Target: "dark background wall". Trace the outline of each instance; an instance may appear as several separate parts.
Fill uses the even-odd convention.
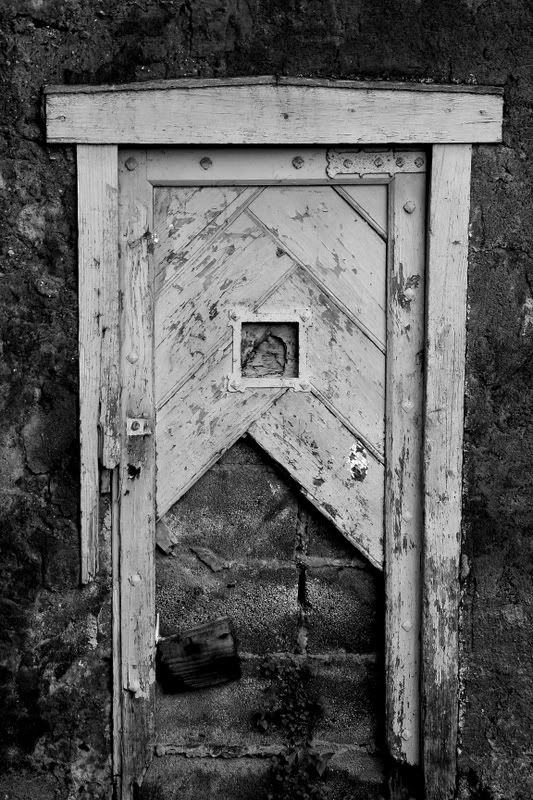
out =
[[[505,85],[504,144],[474,149],[469,299],[462,635],[462,727],[457,796],[464,800],[529,800],[533,795],[532,575],[533,347],[533,166],[533,6],[524,0],[402,0],[0,0],[0,290],[3,351],[1,366],[0,501],[0,686],[1,700],[0,751],[3,768],[0,790],[6,798],[104,798],[110,774],[110,681],[108,568],[105,559],[99,580],[89,588],[79,589],[77,476],[76,213],[74,149],[46,146],[40,91],[45,83],[103,83],[186,76],[228,76],[272,73],[343,78],[402,79]],[[101,551],[107,552],[106,526]]]

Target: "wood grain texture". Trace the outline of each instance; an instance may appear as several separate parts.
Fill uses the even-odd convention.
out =
[[[79,321],[79,354],[81,533],[81,579],[84,584],[94,579],[98,569],[99,497],[99,455],[104,467],[115,467],[119,459],[118,412],[119,385],[117,368],[119,343],[118,338],[117,191],[117,147],[92,145],[77,147],[78,189]],[[101,445],[99,453],[99,430]]]
[[[386,185],[367,185],[362,184],[358,185],[337,186],[336,191],[344,196],[347,200],[353,204],[354,208],[374,229],[382,238],[387,239],[388,221],[388,189]]]
[[[384,348],[385,336],[385,261],[386,245],[365,220],[361,217],[330,187],[270,187],[252,201],[248,209],[290,255],[301,264],[343,304],[373,340]]]
[[[122,685],[122,800],[130,800],[152,755],[155,611],[154,586],[155,507],[155,461],[153,387],[153,308],[150,251],[152,247],[152,188],[146,179],[146,159],[143,153],[135,152],[135,168],[123,166],[129,155],[121,152],[119,175],[120,187],[120,254],[122,310],[121,319],[121,351],[122,409],[124,441],[120,466],[120,566]],[[126,436],[125,424],[128,417],[147,418],[152,434],[143,436]]]
[[[462,467],[466,301],[471,146],[434,146],[433,151],[429,214],[427,293],[427,320],[424,464],[424,507],[425,517],[423,625],[423,724],[425,792],[426,800],[451,800],[455,791],[458,706],[458,624]]]
[[[403,147],[389,150],[389,166],[393,172],[380,168],[380,173],[376,174],[376,159],[383,157],[383,148],[351,148],[348,155],[346,148],[295,145],[291,147],[280,146],[255,148],[249,157],[244,157],[242,148],[213,146],[168,148],[150,148],[147,172],[150,181],[156,186],[174,186],[179,185],[196,187],[253,185],[264,186],[281,184],[287,185],[324,184],[337,185],[346,183],[351,185],[365,183],[370,189],[377,184],[387,183],[396,171],[423,171],[414,164],[421,151]],[[333,162],[340,168],[338,173],[331,175]],[[396,164],[396,158],[402,161],[401,170]],[[344,167],[347,155],[350,168]]]
[[[247,207],[253,198],[263,190],[255,187],[244,188],[214,216],[196,233],[186,240],[181,230],[179,246],[175,239],[176,222],[181,227],[180,215],[176,211],[174,220],[168,220],[165,211],[166,203],[173,203],[173,194],[183,192],[182,187],[154,187],[155,197],[158,206],[154,222],[155,290],[158,295],[182,273],[184,265],[194,258],[198,258],[213,244],[216,237],[222,235],[228,225],[234,221]],[[213,202],[209,197],[212,187],[202,187],[205,193],[201,198],[210,206]],[[202,212],[205,218],[211,216],[207,208]]]
[[[392,757],[410,764],[419,764],[420,724],[420,659],[422,508],[423,375],[424,321],[425,221],[425,174],[403,174],[396,176],[390,187],[392,248],[389,271],[387,319],[386,495],[385,514],[386,668],[386,711],[387,739]]]
[[[354,479],[349,457],[358,441],[313,394],[288,391],[267,410],[249,429],[249,434],[273,459],[281,464],[298,484],[303,492],[325,517],[331,520],[341,533],[361,551],[375,567],[383,568],[383,519],[384,473],[383,466],[372,458],[368,457],[368,472],[363,480]]]
[[[311,322],[307,334],[307,366],[311,384],[320,394],[334,413],[345,421],[354,434],[359,435],[383,457],[384,449],[385,356],[320,288],[303,269],[298,268],[281,283],[269,297],[262,309],[271,308],[274,316],[276,308],[286,303],[311,309]],[[381,267],[383,275],[386,270],[385,258]]]
[[[345,87],[334,85],[241,83],[237,85],[205,85],[181,84],[186,88],[153,88],[145,91],[133,90],[115,91],[104,87],[98,92],[47,92],[46,99],[47,137],[49,142],[136,144],[326,144],[331,142],[357,144],[494,142],[501,140],[502,99],[499,95],[451,91],[447,87],[441,91],[421,91],[409,87],[405,89]]]
[[[111,546],[112,568],[112,665],[113,673],[112,706],[112,728],[113,750],[112,758],[113,784],[117,796],[117,800],[121,800],[122,778],[123,705],[121,627],[121,594],[120,571],[120,470],[117,468],[112,471],[111,478]]]
[[[292,269],[293,263],[285,253],[279,254],[276,244],[244,214],[229,225],[224,232],[195,258],[186,259],[181,270],[175,269],[173,278],[158,295],[156,309],[156,358],[161,368],[156,371],[156,393],[158,407],[164,403],[172,391],[214,351],[220,347],[221,342],[231,343],[228,311],[238,303],[252,309],[271,288]],[[182,263],[183,253],[177,253],[176,260]]]
[[[285,390],[264,389],[241,393],[230,393],[226,391],[225,378],[231,371],[232,356],[229,341],[228,347],[215,352],[207,359],[193,376],[158,410],[156,431],[158,472],[157,485],[157,509],[159,518],[218,460],[223,453],[245,434],[249,427],[271,404]],[[157,356],[156,371],[165,367]]]
[[[385,243],[368,222],[330,187],[272,187],[243,191],[242,197],[226,194],[227,209],[220,212],[221,186],[192,193],[190,188],[156,189],[157,239],[154,259],[161,264],[155,311],[157,438],[157,513],[162,516],[240,436],[266,416],[281,392],[268,387],[228,393],[225,381],[232,371],[231,310],[260,311],[263,319],[275,321],[288,308],[311,308],[304,370],[312,379],[314,409],[309,418],[310,432],[336,420],[342,442],[342,478],[354,484],[349,458],[356,441],[368,449],[377,466],[362,488],[356,486],[357,525],[348,498],[348,489],[333,481],[319,494],[330,518],[338,517],[340,530],[376,563],[382,564],[383,484],[379,489],[376,476],[383,478],[385,350],[373,342],[385,328]],[[367,332],[363,323],[355,323],[346,304],[363,309],[368,296],[374,313],[364,318],[376,333]],[[177,248],[170,247],[163,233],[169,222],[184,233]],[[312,477],[302,474],[298,479],[306,493],[318,503],[315,493],[318,467]],[[188,212],[189,198],[194,198],[195,212],[203,221],[193,225]],[[364,515],[363,505],[371,502],[379,514]],[[341,498],[344,511],[336,513],[335,489]],[[344,302],[332,297],[331,284]],[[216,216],[203,226],[216,207]],[[324,434],[321,440],[326,447],[328,437]]]
[[[221,215],[226,216],[239,196],[247,191],[233,187],[160,187],[154,193],[154,220],[161,220],[153,229],[157,242],[156,274],[166,269],[167,263],[187,244],[194,240],[205,241],[206,231],[210,235],[220,227],[219,219]]]

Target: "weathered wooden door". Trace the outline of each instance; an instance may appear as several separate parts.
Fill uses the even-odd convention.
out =
[[[383,563],[384,424],[385,408],[386,186],[294,186],[240,187],[160,187],[154,208],[155,255],[155,376],[158,515],[163,514],[233,444],[246,432],[289,471],[309,497],[376,566]],[[379,219],[360,216],[361,200]]]
[[[122,499],[121,529],[125,542],[122,575],[138,575],[144,591],[123,580],[123,613],[137,613],[138,623],[122,651],[123,668],[133,696],[148,706],[124,732],[133,743],[129,759],[152,743],[150,709],[153,678],[151,637],[154,609],[153,542],[134,542],[138,513],[155,482],[153,512],[160,520],[233,445],[246,435],[289,475],[305,497],[376,570],[387,570],[386,642],[388,743],[393,755],[415,764],[418,758],[418,643],[419,627],[418,574],[421,527],[420,462],[421,367],[423,342],[423,306],[425,157],[419,152],[258,149],[123,152],[121,171],[123,322],[123,361],[131,367],[131,390],[124,388],[123,406],[129,419],[129,449],[124,455],[131,480]]]

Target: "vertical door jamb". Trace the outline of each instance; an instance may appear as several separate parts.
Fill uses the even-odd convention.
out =
[[[458,630],[462,473],[468,236],[471,156],[471,145],[450,144],[433,146],[429,206],[426,308],[427,312],[425,370],[423,601],[422,635],[423,679],[421,690],[425,791],[425,800],[451,800],[455,791],[458,718]]]
[[[135,786],[141,783],[145,768],[153,756],[153,715],[155,623],[154,571],[155,523],[155,416],[153,404],[153,342],[152,203],[153,189],[146,176],[146,151],[136,150],[134,154],[121,150],[119,161],[119,235],[121,318],[121,420],[123,443],[118,484],[119,499],[120,641],[121,650],[119,675],[121,698],[121,770],[120,774],[121,800],[131,800]]]
[[[387,290],[386,451],[385,522],[385,576],[386,614],[385,627],[386,712],[387,743],[391,754],[398,761],[416,765],[420,759],[420,657],[419,646],[420,624],[420,573],[422,534],[422,483],[423,381],[421,353],[424,345],[424,302],[426,173],[397,173],[389,185],[389,270]]]
[[[120,387],[118,371],[119,334],[118,303],[118,265],[117,252],[118,230],[118,190],[117,147],[113,145],[77,145],[78,215],[79,376],[80,432],[80,478],[81,582],[85,584],[94,579],[98,571],[99,505],[99,477],[100,465],[110,470],[117,466],[120,454],[118,402]]]

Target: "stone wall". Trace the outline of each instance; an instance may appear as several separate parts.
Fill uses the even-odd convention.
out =
[[[188,76],[279,74],[485,83],[505,85],[505,128],[503,145],[475,148],[473,169],[472,234],[470,249],[462,637],[462,727],[458,793],[461,800],[527,800],[533,795],[531,753],[533,702],[531,642],[533,637],[531,530],[533,519],[532,482],[532,367],[533,333],[532,200],[533,7],[524,0],[427,0],[43,0],[0,0],[0,293],[3,348],[0,376],[3,423],[0,435],[0,529],[1,569],[0,693],[2,705],[0,789],[7,798],[103,798],[109,796],[109,702],[110,670],[108,570],[105,556],[99,581],[86,589],[79,589],[77,473],[76,224],[74,153],[71,147],[46,147],[40,94],[44,83],[99,83]],[[101,552],[108,552],[105,527]]]

